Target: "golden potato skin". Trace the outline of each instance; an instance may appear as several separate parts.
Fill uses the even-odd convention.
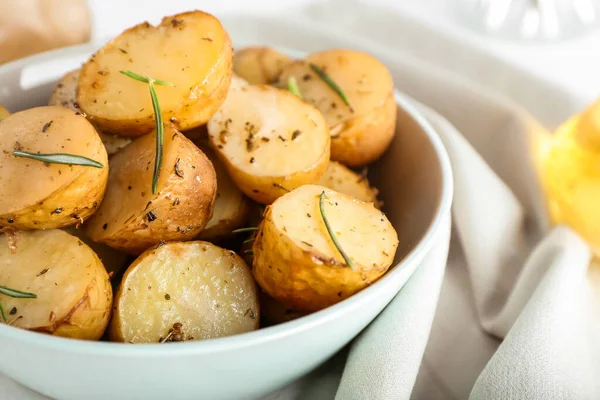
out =
[[[276,82],[284,67],[294,61],[289,57],[269,47],[255,46],[257,47],[247,47],[235,52],[233,59],[233,71],[251,84],[271,84]]]
[[[10,113],[4,106],[0,105],[0,121],[4,119],[10,115]]]
[[[108,275],[102,263],[94,252],[77,238],[61,230],[17,231],[17,241],[16,252],[12,253],[9,248],[7,235],[0,235],[0,280],[3,286],[36,294],[38,298],[32,299],[14,298],[0,294],[0,301],[12,325],[21,328],[71,338],[97,340],[103,335],[110,319],[112,304],[112,290]]]
[[[230,82],[232,70],[232,48],[230,38],[217,18],[197,10],[164,18],[156,28],[146,22],[130,28],[112,40],[89,59],[82,67],[78,87],[77,97],[79,105],[91,121],[103,130],[124,136],[140,136],[153,130],[155,123],[148,85],[123,75],[119,71],[126,70],[172,83],[175,87],[155,86],[161,106],[164,120],[173,122],[178,130],[185,131],[204,124],[214,113],[225,99]]]
[[[295,77],[304,100],[317,107],[325,116],[332,136],[331,151],[331,159],[350,166],[362,166],[374,161],[387,149],[395,133],[396,108],[393,96],[393,81],[387,67],[368,54],[352,50],[334,49],[311,54],[304,59],[288,65],[281,73],[280,82],[286,82],[291,76]],[[345,104],[337,93],[311,69],[310,64],[314,64],[326,72],[345,94],[349,101],[349,106]]]
[[[91,124],[83,117],[66,108],[46,106],[31,109],[12,114],[0,122],[0,213],[0,227],[10,226],[15,229],[53,229],[81,223],[95,212],[103,197],[108,177],[108,160],[106,151],[99,137]],[[17,149],[29,152],[74,154],[90,158],[103,164],[104,168],[98,168],[74,165],[47,164],[36,160],[13,156],[12,152]]]
[[[77,112],[80,112],[76,98],[76,94],[80,70],[78,69],[67,73],[60,79],[51,96],[48,105],[53,106],[60,106],[65,107]],[[131,138],[117,136],[102,132],[99,128],[95,127],[106,149],[108,155],[111,156],[131,142]]]
[[[166,340],[170,328],[176,323],[180,323],[183,340],[199,340],[233,335],[258,329],[260,314],[257,289],[249,267],[240,257],[233,252],[207,242],[196,241],[181,243],[169,243],[146,251],[130,266],[124,276],[115,298],[114,312],[109,331],[109,338],[114,341],[137,343],[156,343]]]
[[[152,195],[152,181],[155,158],[155,134],[150,134],[139,138],[111,158],[111,169],[106,196],[98,211],[88,222],[86,230],[91,239],[131,254],[138,254],[161,241],[190,240],[199,234],[211,218],[217,189],[216,174],[211,162],[190,140],[170,126],[165,126],[163,160],[156,194]]]
[[[374,208],[372,204],[362,202],[351,197],[316,185],[305,185],[277,199],[266,211],[253,247],[253,274],[260,287],[269,295],[289,308],[302,312],[318,311],[344,299],[373,283],[384,274],[392,263],[398,244],[398,237],[392,225],[382,212]],[[325,206],[328,219],[342,247],[356,265],[356,270],[351,269],[344,260],[329,236],[319,210],[319,197],[323,190],[326,194]]]
[[[224,104],[211,119],[208,124],[209,138],[211,145],[225,165],[232,179],[245,195],[260,203],[269,204],[288,191],[305,184],[317,183],[325,171],[329,162],[330,144],[329,132],[322,114],[314,107],[304,102],[290,92],[265,85],[250,85],[230,92]]]
[[[365,202],[372,203],[379,209],[378,190],[370,185],[366,175],[358,174],[338,162],[330,161],[328,167],[319,184],[330,189],[346,194]]]

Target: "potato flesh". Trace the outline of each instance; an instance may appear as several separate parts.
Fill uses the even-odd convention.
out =
[[[80,111],[76,98],[76,94],[80,70],[78,69],[65,74],[59,81],[49,101],[49,106],[60,106],[68,108],[74,111]],[[96,128],[109,156],[115,153],[130,143],[131,139],[126,137],[122,137],[101,132],[98,127]]]
[[[35,108],[12,114],[0,122],[0,190],[0,226],[10,225],[9,219],[15,220],[13,226],[17,228],[48,228],[64,226],[76,223],[90,215],[102,199],[108,173],[108,164],[106,151],[92,125],[84,118],[65,108],[48,106]],[[17,149],[35,153],[64,153],[82,156],[98,161],[105,166],[101,169],[76,165],[46,164],[40,161],[13,156],[12,152]],[[48,204],[43,203],[52,198],[50,210]],[[72,187],[73,182],[79,183]]]
[[[137,139],[111,159],[111,170],[106,196],[98,211],[90,220],[87,226],[87,233],[94,240],[132,254],[138,254],[161,241],[180,240],[189,240],[195,237],[205,226],[211,217],[216,193],[216,176],[213,166],[205,155],[186,137],[172,128],[165,126],[164,135],[163,161],[156,194],[152,195],[152,182],[155,157],[155,138],[153,133]]]
[[[133,343],[158,342],[166,337],[173,324],[181,322],[185,340],[196,340],[222,337],[252,331],[259,327],[259,308],[257,290],[249,268],[241,258],[234,253],[206,242],[171,243],[146,252],[135,261],[125,274],[115,302],[115,316],[111,324],[111,339]]]
[[[110,318],[112,303],[112,289],[106,272],[101,262],[93,251],[77,238],[59,230],[47,230],[43,231],[17,231],[17,251],[13,255],[9,248],[7,235],[0,235],[0,281],[3,286],[36,294],[38,298],[32,299],[14,298],[0,294],[0,301],[12,325],[20,328],[44,332],[60,336],[94,340],[98,339],[102,336]]]
[[[393,261],[398,243],[397,233],[383,213],[369,204],[316,185],[305,185],[281,197],[268,208],[253,247],[253,274],[263,290],[276,300],[297,311],[317,311],[346,298],[374,282],[387,270]],[[329,236],[319,210],[319,196],[324,190],[326,194],[325,213],[342,247],[356,266],[356,271],[349,267]]]
[[[286,55],[268,47],[248,47],[240,50],[235,53],[233,59],[233,68],[234,72],[252,84],[270,84],[276,82],[284,67],[291,63],[292,59]]]
[[[370,186],[367,177],[356,173],[338,162],[331,161],[319,184],[330,189],[346,194],[364,202],[373,203],[378,208],[377,194],[378,190]]]
[[[276,183],[290,190],[303,184],[318,182],[325,170],[328,161],[330,140],[328,130],[322,115],[317,109],[305,103],[289,92],[262,85],[252,85],[231,91],[223,105],[208,123],[209,138],[212,146],[224,162],[235,182],[246,195],[260,202],[269,203],[286,191],[275,187],[278,191],[273,192]]]
[[[206,122],[222,102],[228,89],[231,76],[232,50],[229,37],[218,19],[206,13],[195,11],[164,18],[159,26],[154,27],[146,23],[130,28],[112,40],[84,64],[79,81],[78,102],[83,111],[103,129],[125,136],[137,136],[150,132],[154,127],[154,115],[147,84],[132,79],[120,73],[121,70],[129,70],[141,75],[163,80],[172,83],[173,87],[156,85],[156,90],[161,106],[164,120],[174,119],[177,128],[181,130],[191,129]]]

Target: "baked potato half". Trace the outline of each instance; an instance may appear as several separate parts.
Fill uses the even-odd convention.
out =
[[[324,115],[331,132],[331,159],[350,166],[361,166],[376,160],[387,149],[395,133],[396,106],[393,94],[393,81],[389,71],[381,62],[366,53],[350,50],[334,49],[311,54],[303,60],[297,61],[285,67],[280,76],[280,82],[286,83],[290,77],[295,77],[303,99],[318,108]],[[314,67],[322,71],[339,87],[346,97],[348,104],[317,72]]]
[[[385,215],[371,204],[363,202],[352,197],[317,185],[305,185],[277,199],[267,210],[253,245],[253,273],[260,287],[269,295],[289,308],[302,312],[312,312],[328,307],[354,294],[379,279],[392,264],[398,244],[397,233]],[[320,211],[320,197],[324,193],[323,205],[326,217],[342,249],[353,263],[355,268],[350,267],[332,240]]]
[[[250,85],[231,91],[223,105],[208,122],[208,132],[211,145],[225,165],[231,177],[238,187],[249,197],[260,203],[269,204],[288,191],[305,184],[318,182],[326,170],[329,159],[330,137],[325,120],[318,110],[287,91],[264,85]]]
[[[233,335],[258,329],[260,314],[257,289],[249,267],[240,257],[233,252],[206,242],[197,241],[181,243],[169,243],[146,251],[129,267],[124,276],[115,298],[113,318],[110,325],[109,338],[114,341],[136,343],[162,343],[170,341],[199,340]]]
[[[378,194],[378,190],[371,186],[365,173],[359,174],[339,163],[331,160],[328,167],[319,184],[332,190],[346,194],[364,202],[373,203],[375,207],[380,208],[380,203],[377,198]]]
[[[51,96],[48,104],[51,106],[60,106],[68,108],[74,111],[80,112],[76,97],[77,88],[80,70],[79,69],[66,73],[58,82]],[[131,142],[131,138],[123,137],[104,133],[97,127],[95,127],[106,149],[108,155],[111,156]]]
[[[108,173],[108,162],[106,150],[94,128],[85,118],[68,109],[61,107],[44,106],[15,113],[0,121],[0,214],[0,227],[10,226],[15,229],[47,229],[63,227],[80,223],[94,213],[102,200],[107,183]],[[15,150],[31,153],[53,154],[60,153],[86,157],[102,164],[102,168],[77,165],[52,164],[28,158],[13,156]]]
[[[155,157],[155,135],[151,134],[138,138],[111,158],[107,192],[104,200],[96,213],[87,223],[86,232],[93,241],[102,243],[131,254],[138,254],[162,241],[191,240],[199,234],[211,218],[217,187],[215,171],[210,161],[190,140],[170,126],[165,126],[164,134],[163,158],[156,195],[152,193],[152,182]]]
[[[237,187],[230,177],[228,172],[225,167],[212,150],[206,144],[199,147],[212,163],[216,171],[217,183],[217,190],[212,217],[208,222],[204,229],[199,235],[199,239],[213,242],[225,239],[232,236],[232,231],[239,228],[243,227],[248,218],[251,208],[251,202]]]
[[[76,100],[90,120],[103,130],[123,136],[140,136],[154,130],[154,115],[148,85],[125,76],[120,71],[131,71],[137,74],[170,82],[173,86],[157,86],[156,90],[162,109],[164,120],[171,120],[178,130],[188,130],[206,123],[225,99],[230,82],[232,70],[232,48],[230,38],[218,19],[209,14],[199,11],[194,11],[163,18],[159,26],[153,26],[146,22],[130,28],[112,40],[88,59],[81,69]]]
[[[0,284],[5,287],[34,294],[38,298],[16,298],[0,293],[0,304],[5,312],[6,322],[16,327],[60,336],[80,339],[97,340],[103,335],[110,319],[112,303],[112,290],[107,273],[102,263],[94,252],[79,239],[61,230],[52,230],[20,231],[16,233],[16,249],[13,253],[9,247],[7,235],[0,234]]]
[[[275,50],[269,47],[257,46],[252,47],[247,47],[235,52],[233,59],[233,71],[251,84],[271,84],[276,82],[284,67],[293,61],[290,57]]]

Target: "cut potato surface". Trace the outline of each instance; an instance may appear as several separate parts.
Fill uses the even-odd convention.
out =
[[[198,238],[202,240],[213,241],[220,240],[231,236],[233,230],[243,227],[249,215],[251,207],[250,201],[237,187],[231,179],[227,170],[211,149],[207,145],[200,147],[212,163],[215,169],[217,178],[217,192],[212,217]]]
[[[61,79],[60,79],[50,98],[49,103],[50,106],[60,106],[68,108],[74,111],[80,111],[76,98],[77,88],[80,70],[79,69],[66,73]],[[131,139],[126,137],[122,137],[101,132],[99,128],[96,128],[109,156],[113,154],[130,143]]]
[[[0,235],[0,285],[37,295],[35,299],[15,298],[0,294],[0,302],[11,325],[21,328],[61,336],[82,339],[97,340],[102,336],[109,322],[112,304],[112,290],[107,273],[98,257],[91,249],[77,238],[61,230],[47,230],[43,231],[17,231],[16,252],[10,252],[7,235]]]
[[[170,119],[178,130],[188,130],[205,123],[219,107],[225,98],[229,87],[232,69],[232,50],[230,38],[217,18],[199,11],[194,11],[163,18],[161,24],[155,27],[145,23],[130,28],[112,40],[88,60],[81,69],[77,97],[79,105],[92,121],[104,130],[124,136],[138,136],[152,131],[155,125],[154,116],[148,84],[129,78],[119,72],[123,70],[173,83],[174,87],[156,85],[156,89],[165,122]]]
[[[233,69],[235,73],[247,81],[252,84],[270,84],[276,82],[284,67],[294,61],[288,56],[268,47],[262,47],[247,47],[235,52],[233,59]]]
[[[250,85],[230,92],[224,104],[211,119],[208,124],[209,140],[226,167],[237,186],[249,197],[261,203],[269,204],[288,191],[305,184],[317,183],[326,170],[329,159],[330,136],[324,118],[319,111],[287,91],[264,85]]]
[[[356,173],[338,162],[331,161],[319,184],[330,189],[349,195],[365,202],[372,203],[379,209],[379,202],[377,198],[378,190],[370,186],[369,182],[366,175]]]
[[[94,128],[85,118],[66,108],[46,106],[30,109],[12,114],[0,122],[0,213],[0,226],[10,226],[16,229],[45,229],[62,227],[80,223],[94,213],[103,198],[108,176],[108,162],[106,150]],[[16,150],[42,154],[63,153],[86,157],[101,163],[103,168],[74,165],[51,164],[29,158],[17,157],[12,154]]]
[[[305,312],[316,311],[341,301],[371,284],[384,274],[393,262],[398,244],[397,233],[385,215],[371,204],[360,201],[344,194],[315,185],[305,185],[281,197],[268,207],[253,247],[253,273],[260,287],[269,295],[289,308]],[[355,271],[348,266],[329,235],[319,209],[319,199],[323,190],[325,194],[324,205],[326,216],[341,246],[355,265]]]
[[[153,343],[169,341],[198,340],[228,336],[258,329],[260,314],[256,284],[246,263],[235,253],[206,242],[196,241],[183,243],[171,243],[146,251],[130,266],[125,274],[115,299],[114,314],[109,331],[111,340],[134,343]]]
[[[150,134],[137,139],[110,159],[111,170],[105,199],[96,213],[87,224],[87,233],[91,239],[132,254],[138,254],[161,241],[182,240],[191,240],[199,234],[211,218],[217,188],[215,171],[209,160],[191,141],[171,127],[165,126],[163,160],[156,194],[152,195],[152,181],[155,158],[155,134]]]
[[[375,58],[365,53],[349,50],[328,50],[310,55],[303,60],[294,62],[286,67],[281,74],[280,81],[285,83],[291,76],[295,77],[304,100],[317,107],[324,115],[332,136],[331,159],[352,166],[360,166],[371,162],[378,158],[388,147],[394,134],[396,115],[396,107],[393,96],[393,81],[387,68]],[[310,64],[314,64],[326,73],[339,87],[347,97],[349,105],[312,69]]]

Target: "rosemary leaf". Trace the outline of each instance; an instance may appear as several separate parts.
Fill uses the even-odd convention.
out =
[[[238,233],[249,232],[258,231],[259,229],[259,227],[245,227],[247,228],[243,228],[237,229],[232,231],[233,234]]]
[[[290,92],[296,96],[301,99],[303,99],[296,80],[295,77],[291,76],[288,80],[288,91]]]
[[[0,314],[2,318],[2,319],[5,323],[7,320],[6,316],[5,311],[1,303],[0,304]]]
[[[31,153],[19,150],[11,152],[13,156],[33,159],[38,161],[55,164],[74,165],[86,166],[98,168],[104,168],[103,164],[89,158],[81,156],[70,154],[57,153],[51,154],[45,154]]]
[[[245,244],[249,243],[255,240],[256,238],[257,237],[252,237],[250,238],[245,240],[241,243]]]
[[[135,73],[131,71],[126,71],[122,70],[119,72],[135,80],[146,83],[150,83],[152,80],[156,85],[169,86],[173,87],[176,86],[169,82],[162,80],[158,79],[154,79],[141,75]]]
[[[273,183],[273,186],[283,190],[287,192],[290,192],[290,190],[286,188],[282,185],[278,183]]]
[[[323,191],[320,196],[319,201],[319,207],[321,215],[326,227],[330,237],[332,240],[335,246],[344,259],[347,264],[352,270],[356,270],[356,267],[354,263],[340,245],[336,235],[331,227],[326,215],[324,207],[325,192]]]
[[[347,106],[348,106],[352,112],[353,110],[346,95],[340,87],[334,82],[330,76],[326,74],[323,70],[316,65],[310,62],[309,66],[331,89],[335,91]]]
[[[253,255],[253,253],[254,255],[253,250],[249,249],[246,250],[245,249],[243,253],[245,254],[249,254]]]
[[[2,294],[15,298],[37,298],[37,295],[32,293],[25,292],[9,288],[4,286],[0,286],[0,294]]]

